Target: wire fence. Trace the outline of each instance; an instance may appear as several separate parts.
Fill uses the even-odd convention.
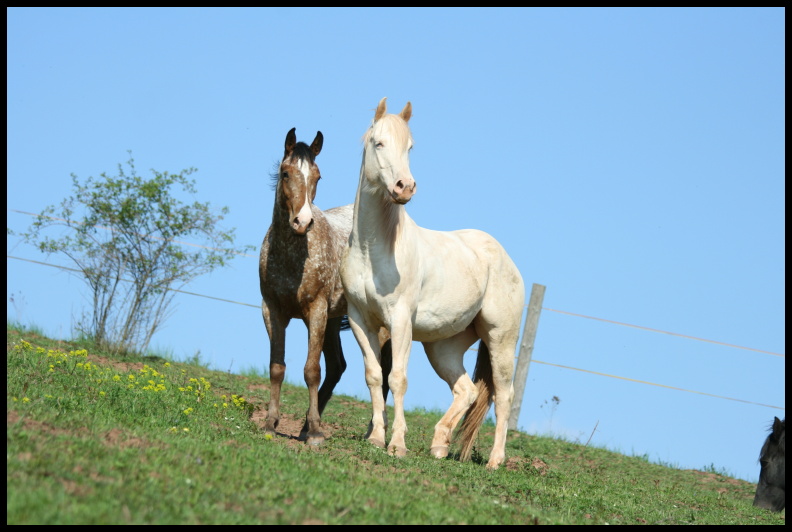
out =
[[[673,332],[581,314],[545,307],[541,307],[541,310],[628,327],[675,336],[687,339],[740,349],[763,353],[778,357],[785,358],[785,354],[732,344],[709,339],[701,338]],[[546,365],[568,370],[577,371],[600,376],[622,380],[717,398],[781,410],[785,410],[784,406],[771,405],[693,390],[615,375],[538,360],[531,360],[531,363]],[[171,291],[184,294],[232,304],[260,309],[262,306],[176,289]],[[7,255],[7,259],[13,259],[79,273],[80,270],[63,266],[40,261]]]

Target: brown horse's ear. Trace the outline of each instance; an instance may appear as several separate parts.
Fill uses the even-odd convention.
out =
[[[401,112],[400,115],[403,119],[407,123],[411,117],[412,111],[411,102],[408,101],[407,103]]]
[[[296,144],[296,128],[292,128],[287,134],[285,142],[285,147],[284,158],[290,154],[293,150]]]
[[[385,115],[387,109],[386,106],[386,101],[387,97],[383,97],[380,101],[377,107],[374,119],[375,123],[377,121]]]
[[[323,143],[323,136],[321,131],[317,131],[317,134],[310,147],[310,148],[314,155],[314,157],[318,155],[321,151]]]

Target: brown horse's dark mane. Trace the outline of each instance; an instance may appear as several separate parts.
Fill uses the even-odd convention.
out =
[[[312,164],[315,164],[315,155],[308,145],[304,142],[300,141],[295,146],[291,154],[288,159],[278,160],[273,163],[269,176],[271,182],[270,185],[272,190],[276,190],[280,177],[280,170],[281,166],[285,161],[290,163],[293,161],[306,160]]]

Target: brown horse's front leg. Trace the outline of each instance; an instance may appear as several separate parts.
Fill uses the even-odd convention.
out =
[[[263,308],[264,320],[270,340],[270,362],[269,366],[270,388],[270,398],[264,428],[265,433],[274,436],[279,422],[280,412],[280,396],[286,368],[285,359],[285,324],[270,312],[266,305]]]
[[[271,361],[269,366],[270,378],[270,401],[264,428],[265,433],[275,436],[275,430],[279,424],[280,410],[280,396],[281,388],[285,373],[286,365]]]
[[[321,379],[320,357],[325,338],[327,309],[314,307],[306,323],[308,330],[308,354],[304,370],[304,377],[309,395],[309,403],[305,423],[301,432],[300,439],[304,439],[309,445],[320,445],[324,443],[325,437],[321,429],[321,420],[319,403],[319,386]]]

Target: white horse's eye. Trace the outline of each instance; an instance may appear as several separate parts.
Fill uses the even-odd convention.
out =
[[[384,145],[381,141],[379,141],[375,143],[375,147],[377,148],[381,148],[385,146]]]

